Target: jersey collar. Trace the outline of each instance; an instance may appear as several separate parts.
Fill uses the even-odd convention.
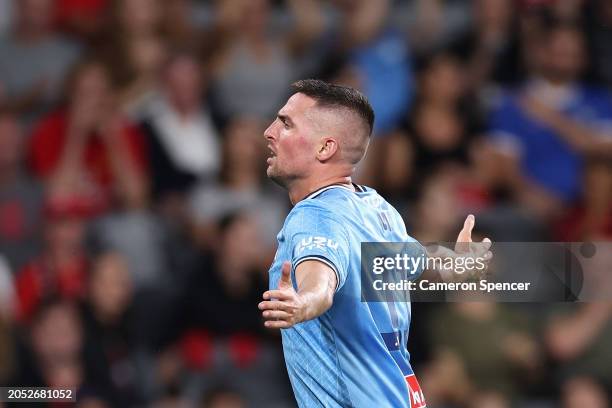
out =
[[[324,186],[314,191],[304,198],[305,199],[310,199],[314,198],[319,195],[325,191],[335,188],[341,188],[353,192],[349,187],[343,184],[331,184],[333,185]],[[356,192],[363,192],[365,191],[362,186],[352,183],[353,187],[354,187]]]

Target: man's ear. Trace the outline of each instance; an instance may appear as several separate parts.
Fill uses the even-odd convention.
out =
[[[317,149],[317,159],[322,162],[331,159],[338,150],[339,149],[339,145],[336,139],[330,137],[326,137],[321,139]]]

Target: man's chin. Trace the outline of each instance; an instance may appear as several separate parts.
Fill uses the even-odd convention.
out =
[[[267,177],[277,184],[281,186],[282,187],[286,187],[287,183],[286,182],[286,178],[281,176],[282,175],[278,174],[273,167],[269,166],[266,171],[267,175]]]

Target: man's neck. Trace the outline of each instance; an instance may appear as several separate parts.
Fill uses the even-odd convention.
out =
[[[334,176],[330,177],[313,179],[312,178],[299,181],[289,187],[288,190],[290,201],[294,205],[316,191],[327,186],[335,185],[344,186],[353,190],[354,190],[351,177],[349,176]]]

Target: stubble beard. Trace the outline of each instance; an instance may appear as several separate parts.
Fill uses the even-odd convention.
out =
[[[297,178],[292,176],[281,171],[273,166],[268,166],[266,173],[268,178],[278,185],[288,190],[292,180]]]

